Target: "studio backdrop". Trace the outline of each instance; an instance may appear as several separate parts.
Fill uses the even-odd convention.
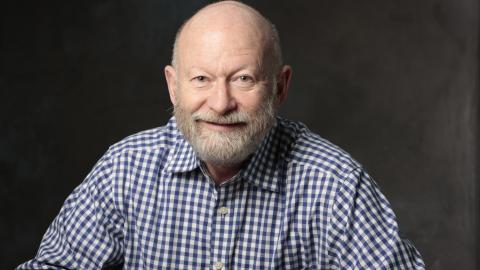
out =
[[[479,141],[478,86],[478,28],[479,6],[475,0],[390,0],[278,1],[244,1],[259,10],[274,23],[279,30],[286,63],[293,67],[293,77],[287,101],[279,113],[284,117],[304,122],[310,129],[343,148],[362,164],[380,186],[396,212],[402,233],[413,241],[425,259],[429,270],[477,270]],[[172,112],[162,68],[170,61],[172,45],[176,30],[186,18],[209,1],[121,0],[89,0],[85,1],[9,1],[1,6],[0,67],[0,269],[9,269],[34,256],[43,235],[67,196],[83,179],[108,146],[133,133],[165,124]]]

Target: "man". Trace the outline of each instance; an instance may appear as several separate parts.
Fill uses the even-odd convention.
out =
[[[95,166],[84,182],[74,190],[44,236],[37,256],[17,269],[99,269],[121,264],[127,269],[425,269],[420,255],[409,242],[400,238],[394,215],[387,201],[360,165],[342,150],[309,131],[304,125],[276,117],[275,112],[286,96],[292,72],[290,67],[282,64],[278,35],[272,25],[254,9],[238,2],[226,1],[206,6],[186,22],[177,34],[171,66],[164,68],[171,100],[174,105],[174,116],[167,125],[131,136],[111,147]]]

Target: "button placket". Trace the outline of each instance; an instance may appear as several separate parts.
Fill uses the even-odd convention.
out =
[[[217,198],[214,216],[212,218],[212,230],[211,253],[212,258],[211,265],[212,269],[220,269],[225,270],[230,269],[229,265],[231,262],[231,258],[235,244],[235,211],[234,207],[237,196],[235,195],[236,189],[235,183],[231,183],[228,185],[216,187],[217,194]]]

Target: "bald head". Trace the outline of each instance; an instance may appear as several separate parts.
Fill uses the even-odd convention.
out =
[[[201,9],[181,26],[177,33],[174,45],[172,59],[172,65],[175,69],[181,63],[184,52],[190,50],[189,45],[195,39],[199,39],[204,34],[208,34],[208,40],[203,40],[199,42],[211,41],[215,43],[215,37],[222,38],[228,38],[232,42],[236,43],[243,42],[247,39],[251,44],[248,45],[259,47],[264,52],[263,56],[264,66],[270,68],[275,73],[279,71],[282,65],[282,58],[278,34],[273,24],[271,23],[256,10],[242,3],[234,1],[223,1],[208,5]]]

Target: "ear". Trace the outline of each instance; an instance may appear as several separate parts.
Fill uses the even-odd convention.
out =
[[[168,65],[164,68],[164,70],[165,76],[169,93],[170,99],[173,105],[176,105],[176,96],[177,80],[177,76],[176,71],[172,66]]]
[[[292,69],[289,65],[284,65],[281,70],[277,78],[277,86],[276,99],[275,104],[277,108],[284,102],[287,96],[289,86],[292,74]]]

